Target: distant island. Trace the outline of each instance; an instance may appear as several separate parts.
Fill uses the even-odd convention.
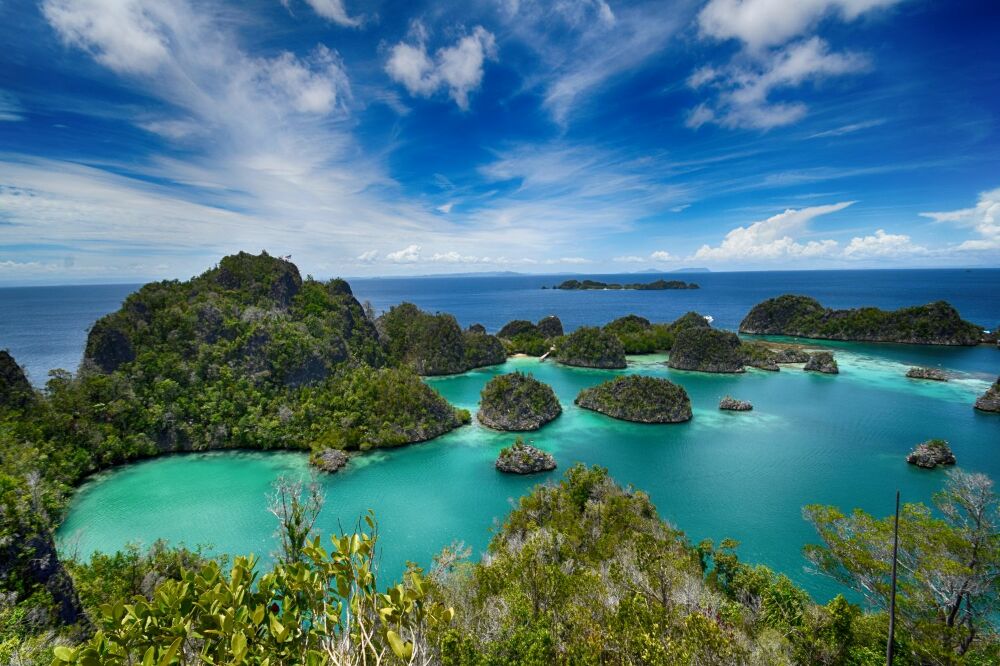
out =
[[[842,310],[828,309],[811,297],[788,294],[756,304],[739,325],[739,333],[761,335],[782,335],[831,340],[965,346],[978,345],[985,336],[981,327],[963,320],[955,308],[945,301],[887,311],[872,307]]]
[[[569,279],[553,287],[553,289],[572,290],[654,290],[681,289],[700,289],[699,285],[678,280],[658,280],[648,283],[632,283],[626,284],[601,282],[587,279],[583,280]]]

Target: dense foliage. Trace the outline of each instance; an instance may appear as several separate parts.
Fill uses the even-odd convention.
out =
[[[293,264],[265,255],[240,254],[223,259],[218,266],[187,282],[170,281],[150,284],[128,297],[120,310],[97,321],[88,337],[85,359],[77,375],[55,370],[42,394],[34,393],[9,355],[0,356],[0,574],[0,606],[7,628],[0,637],[37,635],[49,627],[75,623],[82,609],[72,582],[56,554],[51,531],[60,518],[70,491],[83,477],[108,466],[168,451],[232,448],[325,450],[331,448],[355,451],[427,440],[469,421],[469,412],[454,409],[409,368],[387,353],[373,323],[343,280],[302,280]],[[469,333],[476,341],[466,351],[473,357],[496,352],[500,344],[479,343],[483,335]]]
[[[733,553],[734,542],[726,542],[716,551],[709,542],[693,548],[680,532],[661,521],[645,493],[619,488],[603,469],[576,466],[556,485],[540,486],[521,499],[489,546],[488,555],[479,563],[466,563],[449,549],[437,560],[432,597],[455,610],[455,620],[442,639],[442,663],[450,665],[497,664],[628,664],[693,665],[784,664],[873,665],[881,663],[885,628],[884,618],[868,616],[839,596],[824,607],[816,604],[786,577],[741,563]]]
[[[891,311],[886,311],[871,307],[846,310],[827,309],[814,299],[804,296],[784,295],[755,305],[740,324],[739,332],[753,334],[786,335],[824,339],[952,345],[974,345],[979,343],[983,336],[981,327],[963,320],[953,306],[943,301]]]
[[[731,332],[709,328],[691,327],[678,332],[668,360],[669,367],[677,369],[721,373],[736,373],[744,371],[744,356],[741,349],[741,343],[737,335]]]
[[[610,380],[596,386],[582,390],[574,401],[576,405],[619,419],[645,423],[673,423],[691,420],[692,412],[690,400],[684,388],[666,379],[637,375],[628,375]]]
[[[648,319],[632,314],[617,319],[605,325],[603,330],[616,336],[622,344],[626,354],[645,354],[670,350],[678,333],[682,330],[693,327],[706,328],[711,327],[703,316],[693,312],[689,312],[670,323],[651,323]]]
[[[560,319],[554,315],[550,315],[539,320],[537,324],[527,320],[513,320],[504,325],[498,333],[508,353],[513,354],[519,353],[531,356],[541,356],[550,350],[553,344],[553,340],[563,335],[563,327]]]
[[[506,353],[503,346],[497,338],[477,329],[462,331],[454,317],[449,314],[431,314],[421,310],[411,303],[404,303],[390,309],[377,320],[378,329],[385,341],[391,360],[411,366],[421,375],[429,376],[461,373],[473,368],[503,363],[506,359]]]
[[[899,651],[907,663],[930,664],[979,663],[1000,663],[1000,645],[997,633],[997,617],[1000,612],[1000,505],[991,480],[983,475],[952,471],[945,489],[934,496],[936,512],[921,504],[904,504],[899,521],[897,617],[904,631],[898,632]],[[808,547],[806,553],[818,570],[857,590],[872,607],[885,610],[889,607],[893,518],[878,519],[858,509],[847,516],[833,506],[806,506],[805,516],[815,526],[824,544]]]
[[[477,414],[478,420],[488,427],[499,430],[512,431],[536,430],[561,414],[561,406],[552,388],[528,374],[515,372],[494,377],[486,384],[481,393],[480,408]]]
[[[587,279],[581,280],[569,279],[553,287],[554,289],[571,290],[654,290],[681,289],[698,289],[699,285],[678,280],[665,280],[661,279],[648,283],[608,283]]]
[[[583,367],[613,369],[626,367],[625,351],[620,341],[614,334],[595,327],[581,327],[569,335],[557,340],[556,345],[556,355],[559,362],[568,365]]]

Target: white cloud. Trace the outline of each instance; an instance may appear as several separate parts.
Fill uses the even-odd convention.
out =
[[[773,91],[798,87],[808,82],[863,71],[870,65],[866,56],[852,52],[839,53],[831,52],[825,42],[816,36],[772,52],[761,58],[752,59],[745,63],[731,64],[710,79],[698,75],[699,70],[688,79],[693,88],[710,84],[718,91],[714,104],[702,103],[691,110],[686,121],[687,126],[695,129],[709,121],[733,128],[768,129],[793,123],[802,118],[808,111],[802,102],[772,102],[769,98]]]
[[[812,258],[832,255],[839,247],[836,241],[828,240],[800,242],[795,238],[806,231],[809,222],[817,217],[840,211],[856,202],[849,201],[835,204],[788,210],[762,221],[755,222],[746,227],[741,226],[728,232],[720,245],[715,247],[704,245],[698,249],[693,258],[720,261],[744,260],[749,261],[772,260],[784,258]]]
[[[433,58],[428,54],[426,44],[426,30],[418,23],[411,32],[416,39],[416,44],[401,42],[392,47],[385,69],[390,78],[402,84],[412,95],[428,97],[441,89],[446,89],[459,108],[466,111],[469,107],[469,94],[480,87],[483,78],[485,61],[497,59],[496,41],[494,35],[481,26],[476,26],[471,34],[462,37],[452,46],[438,49]]]
[[[357,257],[357,261],[364,263],[373,263],[377,259],[378,253],[376,250],[370,250],[365,252],[364,252]]]
[[[960,251],[979,251],[1000,250],[1000,188],[980,193],[977,203],[975,207],[943,212],[926,212],[919,215],[935,220],[937,222],[944,222],[970,228],[980,235],[980,238],[967,240],[958,245],[956,249]]]
[[[781,45],[811,30],[825,17],[835,15],[843,21],[851,21],[868,12],[898,4],[899,0],[710,0],[697,16],[702,35],[719,39],[738,39],[752,49]]]
[[[875,257],[889,257],[910,256],[927,253],[927,249],[912,242],[910,236],[903,234],[888,234],[882,229],[877,229],[875,234],[862,237],[854,237],[843,251],[843,256],[848,259],[855,259]]]
[[[448,202],[436,207],[436,210],[444,214],[450,214],[454,205],[454,202]]]
[[[666,251],[654,251],[650,256],[651,259],[655,261],[659,261],[663,262],[672,261],[676,258]]]
[[[413,244],[402,249],[392,252],[386,254],[386,260],[396,263],[414,263],[420,260],[420,254],[421,246]]]
[[[613,261],[619,263],[642,263],[646,261],[643,257],[634,255],[629,255],[627,256],[618,256],[613,258]]]
[[[305,0],[306,3],[320,16],[345,27],[358,27],[361,23],[361,18],[350,17],[345,7],[344,0]],[[282,0],[283,4],[287,7],[290,0]]]

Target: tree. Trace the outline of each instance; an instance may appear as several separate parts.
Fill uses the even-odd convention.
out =
[[[1000,503],[988,476],[951,471],[945,488],[933,497],[940,518],[922,504],[906,504],[902,509],[899,526],[899,580],[897,596],[897,616],[912,644],[907,647],[920,659],[940,664],[974,651],[980,643],[992,644],[997,629],[995,624],[1000,605]],[[888,609],[893,518],[877,519],[858,509],[848,517],[833,507],[813,505],[804,509],[805,518],[813,524],[824,544],[807,546],[804,553],[819,571],[859,591],[874,608]]]

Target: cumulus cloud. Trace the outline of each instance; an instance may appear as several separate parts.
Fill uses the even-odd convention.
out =
[[[909,235],[901,234],[890,234],[879,228],[874,234],[862,237],[854,237],[843,250],[843,256],[848,259],[855,259],[877,257],[891,257],[910,256],[927,253],[927,248],[913,243]]]
[[[671,261],[675,259],[669,252],[665,251],[654,251],[650,256],[651,259],[655,261],[663,261],[661,262]]]
[[[980,238],[967,240],[957,246],[958,251],[977,251],[1000,250],[1000,188],[980,193],[975,207],[943,212],[925,212],[920,215],[938,222],[945,222],[972,229],[981,236]]]
[[[750,48],[755,49],[783,44],[813,29],[823,18],[833,15],[848,23],[868,12],[897,4],[900,0],[795,0],[791,2],[784,0],[710,0],[698,15],[698,23],[702,35],[718,39],[738,39]]]
[[[420,260],[420,254],[421,246],[413,244],[402,249],[392,252],[386,254],[386,260],[396,263],[414,263]]]
[[[768,99],[772,91],[795,88],[827,77],[842,76],[866,70],[871,65],[867,56],[857,53],[832,51],[824,40],[810,34],[825,17],[834,17],[848,22],[874,10],[889,7],[902,0],[736,0],[710,0],[698,14],[698,23],[701,36],[706,39],[736,39],[744,45],[743,51],[724,66],[705,65],[693,71],[686,82],[693,89],[707,88],[716,95],[713,101],[700,103],[688,112],[686,125],[694,130],[710,121],[731,128],[768,129],[794,123],[804,117],[809,109],[800,101],[773,102]],[[845,127],[845,133],[863,128],[862,124]],[[827,136],[837,136],[836,129]]]
[[[713,122],[733,128],[768,129],[796,122],[808,112],[805,104],[798,102],[774,102],[769,99],[773,91],[800,87],[805,83],[862,71],[869,67],[868,58],[861,54],[849,52],[841,53],[831,52],[826,42],[818,37],[812,37],[745,63],[731,64],[710,78],[697,72],[687,81],[694,88],[709,86],[717,93],[713,103],[701,103],[689,112],[686,122],[688,127],[697,128],[706,123]]]
[[[484,74],[485,61],[498,59],[495,36],[481,26],[476,26],[471,33],[460,38],[454,45],[438,49],[433,58],[428,53],[426,44],[427,32],[421,24],[415,24],[411,38],[415,39],[415,43],[400,42],[392,48],[385,69],[391,78],[404,86],[411,95],[428,97],[445,88],[457,106],[463,110],[469,109],[469,94],[480,87]]]
[[[856,202],[848,201],[835,204],[787,210],[764,220],[753,223],[746,227],[741,226],[728,232],[719,246],[702,245],[696,252],[693,258],[721,261],[746,260],[750,261],[769,260],[784,258],[813,258],[832,255],[838,247],[837,241],[827,240],[801,242],[795,238],[805,232],[809,222],[817,217],[841,211]]]
[[[364,252],[357,257],[357,261],[364,263],[373,263],[377,259],[378,253],[376,250],[370,250],[365,252]]]

